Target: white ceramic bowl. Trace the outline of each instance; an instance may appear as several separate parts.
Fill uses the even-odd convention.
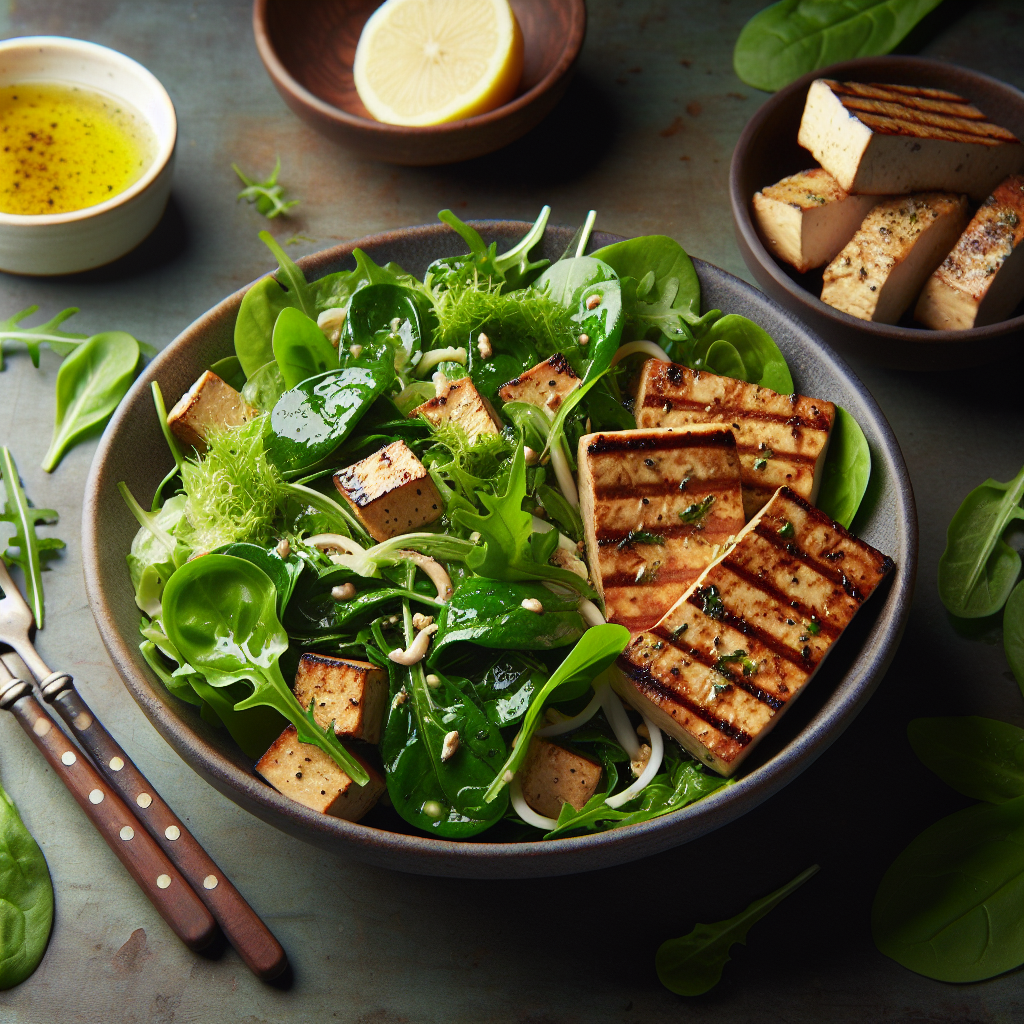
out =
[[[85,87],[123,101],[142,115],[155,135],[155,156],[143,176],[126,190],[101,203],[76,211],[42,215],[20,215],[0,212],[0,270],[25,275],[54,275],[78,272],[112,262],[138,245],[156,226],[169,198],[177,130],[176,114],[169,96],[155,76],[133,59],[99,44],[57,36],[16,37],[0,42],[0,87],[31,81],[57,82]]]

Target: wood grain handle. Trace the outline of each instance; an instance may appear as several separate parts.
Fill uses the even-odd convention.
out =
[[[20,682],[5,688],[3,706],[11,711],[107,843],[169,926],[190,949],[197,951],[206,947],[217,936],[217,924],[203,903],[120,797],[81,754],[36,698],[28,684]],[[19,686],[25,689],[19,697]]]
[[[239,955],[256,976],[267,981],[277,978],[288,965],[287,955],[276,938],[102,724],[92,713],[68,676],[55,674],[43,685],[43,693],[63,720],[68,723],[107,781],[133,810],[134,814],[178,869],[208,908]]]

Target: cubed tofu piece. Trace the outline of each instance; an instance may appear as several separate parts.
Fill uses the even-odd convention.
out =
[[[718,424],[701,424],[690,427],[643,429],[584,435],[578,450],[580,510],[585,528],[587,556],[594,584],[603,598],[606,618],[635,632],[653,627],[724,547],[738,534],[745,524],[739,460],[732,428]]]
[[[304,709],[312,708],[315,721],[324,730],[333,724],[336,736],[348,739],[357,739],[374,744],[379,742],[383,716],[388,694],[388,678],[386,672],[370,663],[308,652],[300,658],[293,689],[297,700]]]
[[[527,804],[538,813],[557,820],[564,803],[569,803],[576,811],[580,810],[597,791],[602,772],[601,764],[549,741],[535,736],[531,740],[527,756],[519,775],[522,791]]]
[[[241,394],[208,369],[200,377],[178,401],[167,416],[167,422],[173,433],[187,447],[193,447],[201,454],[207,450],[206,435],[211,428],[224,429],[241,426],[259,414],[242,400]]]
[[[352,821],[358,821],[371,809],[386,789],[384,778],[358,755],[352,754],[366,770],[370,777],[366,785],[360,787],[319,747],[299,741],[295,727],[289,725],[255,766],[257,772],[283,795],[315,811]]]
[[[693,755],[725,776],[733,774],[806,686],[854,615],[893,567],[892,560],[856,538],[787,488],[781,488],[766,507],[746,526],[734,546],[709,568],[654,628],[633,638],[616,663],[618,671],[611,673],[613,686],[622,697],[681,743]]]
[[[824,271],[821,300],[839,310],[866,321],[895,324],[913,301],[928,277],[940,264],[968,222],[967,198],[944,193],[922,193],[882,201],[871,210],[852,239]]]
[[[996,323],[1007,318],[1024,297],[1024,175],[1013,175],[1004,180],[981,206],[952,250],[925,284],[915,309],[915,319],[931,328],[938,330],[961,330]]]
[[[767,388],[657,360],[648,360],[643,367],[634,410],[638,427],[685,427],[695,423],[723,423],[732,427],[740,460],[745,515],[749,520],[769,499],[778,487],[785,485],[813,504],[816,499],[836,409],[831,402],[799,395],[781,395]]]
[[[443,513],[443,502],[425,467],[403,441],[399,439],[363,460],[334,474],[335,486],[373,538],[381,542],[399,534],[410,532],[438,519]]]
[[[556,412],[567,395],[580,385],[581,381],[563,355],[556,354],[505,384],[498,391],[499,397],[505,402],[520,401],[546,409],[552,413]]]
[[[451,423],[461,427],[472,444],[483,434],[499,434],[503,426],[500,419],[489,402],[478,392],[468,376],[448,384],[443,393],[418,406],[409,413],[410,418],[421,416],[436,427]]]
[[[830,262],[850,239],[877,199],[872,196],[854,196],[843,190],[829,173],[821,168],[814,168],[785,178],[755,194],[752,203],[755,221],[769,251],[775,256],[792,265],[801,273]]]
[[[810,85],[798,135],[799,144],[809,150],[845,191],[857,194],[891,195],[930,190],[965,192],[978,201],[984,199],[1004,177],[1024,170],[1024,148],[1011,132],[988,121],[980,111],[958,95],[943,90],[901,85],[881,85],[818,79]]]

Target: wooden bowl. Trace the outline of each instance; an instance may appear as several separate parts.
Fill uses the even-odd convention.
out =
[[[816,165],[813,156],[797,144],[797,135],[809,84],[819,78],[925,86],[949,90],[968,98],[992,120],[1024,140],[1024,93],[983,74],[941,62],[917,57],[885,56],[851,60],[810,73],[769,98],[746,126],[734,150],[730,173],[730,195],[738,243],[747,266],[765,291],[843,353],[898,369],[937,370],[977,365],[1000,358],[1024,343],[1024,316],[1019,306],[1014,317],[996,324],[965,331],[936,331],[914,325],[909,311],[897,326],[868,322],[839,311],[821,301],[822,267],[800,275],[794,268],[776,259],[767,249],[758,234],[750,212],[753,194],[783,177]]]
[[[290,108],[317,131],[369,158],[402,165],[437,165],[457,162],[490,153],[521,137],[546,116],[565,92],[585,37],[586,11],[584,0],[509,0],[524,36],[524,68],[517,96],[499,108],[470,118],[427,127],[389,125],[371,118],[356,92],[351,68],[362,27],[379,4],[378,0],[255,0],[253,12],[254,33],[259,54],[276,88]]]
[[[138,525],[116,489],[120,480],[146,505],[171,462],[152,402],[151,381],[158,380],[168,401],[174,401],[213,361],[233,353],[233,328],[245,288],[229,296],[191,325],[145,368],[104,432],[89,475],[83,508],[83,561],[87,593],[102,639],[129,692],[161,735],[197,773],[233,801],[284,832],[329,851],[386,867],[424,874],[472,878],[542,877],[609,867],[682,845],[749,812],[800,774],[837,739],[874,692],[894,654],[909,614],[917,559],[917,520],[909,476],[897,442],[878,405],[844,362],[786,312],[752,286],[703,261],[695,260],[704,309],[716,308],[745,315],[762,325],[778,343],[801,390],[843,405],[862,426],[872,451],[873,469],[867,496],[854,525],[858,535],[896,560],[896,570],[855,619],[796,706],[756,750],[734,783],[689,806],[651,821],[598,834],[534,842],[494,842],[489,832],[469,842],[433,838],[413,829],[381,803],[358,824],[320,814],[286,798],[265,783],[223,729],[211,728],[192,707],[171,695],[148,668],[139,650],[139,615],[125,559]],[[392,260],[420,277],[434,258],[465,252],[465,243],[445,225],[397,230],[331,248],[298,261],[310,281],[353,265],[352,249],[360,246],[380,265]],[[495,240],[501,250],[519,240],[530,226],[521,222],[472,222],[487,243]],[[572,228],[548,228],[538,255],[556,260],[573,236]],[[620,239],[598,232],[591,242],[595,248]]]

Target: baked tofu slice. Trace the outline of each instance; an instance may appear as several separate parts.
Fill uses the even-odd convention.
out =
[[[289,725],[255,766],[258,773],[280,793],[315,811],[351,821],[358,821],[373,807],[386,788],[383,777],[370,765],[353,753],[370,777],[366,785],[360,787],[319,747],[299,741],[295,727]]]
[[[443,502],[425,467],[404,442],[398,440],[359,462],[334,474],[335,486],[374,539],[381,542],[399,534],[413,531],[439,518],[443,512]]]
[[[582,383],[562,353],[557,353],[501,387],[497,392],[503,402],[520,401],[546,409],[553,414],[557,411],[565,397]]]
[[[606,619],[638,632],[652,627],[679,598],[727,543],[734,539],[745,523],[739,461],[732,428],[719,424],[703,424],[682,428],[660,428],[589,434],[580,439],[578,454],[580,503],[592,578],[604,601]]]
[[[821,300],[839,310],[866,321],[895,324],[913,301],[928,277],[949,253],[968,221],[966,197],[942,193],[922,193],[882,201],[870,211],[852,239],[824,271]]]
[[[802,273],[830,262],[850,239],[877,199],[872,196],[855,196],[844,191],[830,174],[822,168],[813,168],[785,178],[755,194],[752,201],[755,222],[770,252]]]
[[[601,779],[602,765],[586,757],[538,737],[533,737],[524,763],[519,775],[524,798],[529,806],[540,814],[557,819],[564,803],[568,802],[578,812],[596,792]]]
[[[206,435],[210,429],[226,429],[240,426],[258,415],[257,411],[244,402],[240,393],[208,369],[200,377],[178,401],[167,416],[168,426],[186,448],[193,447],[201,454],[207,450]]]
[[[324,730],[332,725],[339,738],[356,739],[375,744],[379,742],[384,711],[388,693],[388,673],[370,663],[308,652],[301,656],[295,678],[293,690],[302,708],[309,708],[311,703],[315,721]]]
[[[739,458],[745,516],[750,519],[769,499],[778,487],[785,485],[810,502],[815,502],[835,414],[835,406],[828,401],[796,395],[781,395],[767,388],[657,360],[648,360],[643,367],[634,410],[638,427],[686,427],[696,423],[724,423],[733,429]]]
[[[893,567],[892,560],[856,538],[787,488],[782,488],[746,527],[734,546],[703,573],[699,580],[653,629],[634,637],[618,660],[612,683],[621,696],[680,742],[692,754],[726,777],[734,773],[806,686],[854,615]]]
[[[1004,177],[1024,170],[1024,147],[1011,132],[988,121],[982,113],[963,98],[951,92],[913,86],[869,84],[818,79],[809,88],[797,139],[848,193],[889,195],[931,190],[965,192],[978,201],[984,199]]]
[[[488,401],[478,393],[469,376],[450,383],[443,392],[412,410],[409,414],[410,419],[420,415],[435,427],[451,423],[461,427],[472,444],[482,435],[500,433],[503,424]]]
[[[1004,180],[981,206],[952,250],[925,284],[915,309],[915,318],[930,328],[940,330],[961,330],[995,323],[1007,318],[1024,297],[1024,175],[1013,175]]]

